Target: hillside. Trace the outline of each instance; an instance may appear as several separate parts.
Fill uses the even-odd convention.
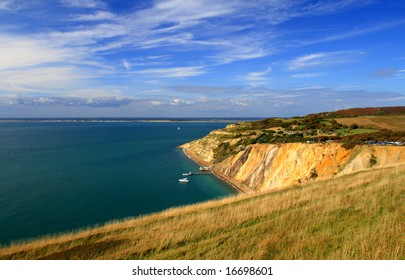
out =
[[[45,238],[28,243],[0,249],[0,259],[405,259],[405,242],[403,237],[405,210],[404,196],[405,186],[405,164],[394,167],[383,168],[354,173],[326,180],[300,185],[284,190],[272,191],[257,195],[242,195],[195,205],[173,209],[141,218],[113,223],[98,228],[52,238]]]
[[[352,117],[368,115],[380,115],[378,116],[387,115],[396,115],[405,114],[405,106],[394,106],[392,107],[379,107],[359,108],[355,108],[339,110],[334,112],[326,113],[331,116],[340,117]]]
[[[405,113],[404,115],[384,116],[372,116],[374,115],[366,116],[362,116],[347,118],[336,118],[335,120],[339,123],[347,126],[358,125],[358,126],[370,129],[383,130],[383,129],[390,130],[398,132],[405,130]]]

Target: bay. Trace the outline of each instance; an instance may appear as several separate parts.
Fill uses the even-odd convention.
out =
[[[225,127],[226,123],[201,122],[33,122],[20,122],[12,123],[2,122],[0,128],[0,244],[7,244],[13,241],[69,231],[104,223],[112,220],[138,216],[163,210],[172,207],[204,201],[237,193],[230,185],[213,176],[192,176],[189,183],[178,183],[181,173],[198,170],[198,165],[186,157],[182,150],[175,147],[184,143],[204,136],[212,130]]]

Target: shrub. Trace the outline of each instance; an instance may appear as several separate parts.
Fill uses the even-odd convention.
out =
[[[346,150],[353,149],[356,145],[356,143],[354,142],[346,142],[342,144],[342,147],[346,149]]]
[[[369,162],[370,166],[371,167],[375,165],[376,163],[377,165],[377,159],[374,154],[371,154],[371,157]]]
[[[358,129],[359,128],[358,124],[354,123],[350,125],[350,128],[353,129]]]

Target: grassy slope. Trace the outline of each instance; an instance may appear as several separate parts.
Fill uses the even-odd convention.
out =
[[[395,131],[405,131],[405,115],[400,115],[396,116],[363,116],[348,118],[336,118],[336,122],[349,126],[353,124],[358,124],[359,126],[380,129],[389,129]]]
[[[175,209],[137,219],[114,223],[101,227],[69,235],[39,240],[33,242],[0,249],[0,259],[35,259],[39,258],[52,259],[404,259],[404,221],[405,165],[352,174],[327,181],[320,181],[299,187],[257,195],[243,195]]]

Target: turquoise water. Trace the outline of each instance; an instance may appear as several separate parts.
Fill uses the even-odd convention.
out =
[[[70,123],[27,123],[0,123],[0,244],[6,244],[11,241],[36,237],[42,235],[67,231],[103,223],[115,219],[142,215],[176,206],[199,202],[236,193],[232,187],[213,176],[193,176],[188,184],[177,182],[183,172],[198,171],[198,165],[191,161],[176,146],[208,134],[211,130],[224,127],[226,123],[140,123],[136,122]]]

